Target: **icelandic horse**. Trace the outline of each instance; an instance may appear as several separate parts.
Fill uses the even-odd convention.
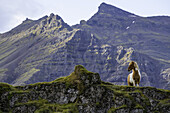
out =
[[[136,86],[136,83],[138,87],[141,79],[141,76],[138,65],[136,62],[132,61],[129,63],[128,70],[129,71],[133,70],[131,71],[133,72],[129,74],[127,80],[129,86]]]

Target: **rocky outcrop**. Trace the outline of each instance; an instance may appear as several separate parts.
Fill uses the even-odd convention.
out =
[[[113,113],[111,112],[120,113],[128,112],[133,113],[141,113],[145,112],[149,113],[156,112],[160,112],[160,113],[164,112],[168,113],[170,110],[170,91],[168,90],[157,89],[152,87],[137,87],[123,86],[119,86],[106,82],[101,81],[99,74],[97,73],[90,72],[80,65],[78,65],[72,73],[68,76],[56,79],[55,81],[49,82],[39,83],[23,86],[18,86],[14,87],[8,84],[4,83],[0,83],[0,112],[25,113],[25,112],[30,113],[45,113],[60,112],[77,113],[75,112],[84,113],[90,112],[93,113]]]

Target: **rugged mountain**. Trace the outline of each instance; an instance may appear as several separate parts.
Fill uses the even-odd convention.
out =
[[[170,91],[168,90],[157,89],[152,87],[139,87],[121,86],[117,86],[110,83],[101,81],[99,74],[87,71],[83,66],[79,65],[75,67],[75,70],[69,76],[56,79],[55,81],[42,83],[38,83],[24,86],[20,86],[14,87],[8,84],[0,83],[0,112],[25,113],[25,112],[30,113],[52,113],[56,112],[69,113],[111,113],[123,113],[127,112],[134,113],[144,113],[142,112],[150,113],[157,112],[164,113],[168,113],[170,110]]]
[[[99,6],[99,9],[97,13],[86,22],[87,21],[82,21],[81,20],[80,25],[76,25],[73,27],[79,28],[90,31],[94,34],[96,35],[96,37],[102,40],[102,42],[111,44],[112,45],[121,45],[129,47],[133,47],[136,50],[146,54],[157,59],[161,59],[169,63],[170,61],[170,56],[169,58],[170,53],[169,49],[170,41],[170,25],[169,27],[170,21],[170,17],[163,16],[161,17],[142,17],[132,14],[110,5],[103,3]]]
[[[101,78],[102,80],[111,82],[118,85],[127,85],[126,79],[129,72],[127,71],[128,63],[132,60],[137,61],[142,75],[141,86],[152,86],[160,88],[170,89],[170,80],[169,76],[170,62],[169,54],[170,54],[169,48],[170,40],[170,27],[169,29],[170,22],[170,17],[148,17],[146,18],[135,15],[110,5],[103,3],[99,7],[98,12],[91,18],[87,22],[82,20],[79,25],[70,26],[64,22],[60,16],[52,14],[50,16],[46,16],[38,20],[33,20],[27,19],[20,25],[8,32],[0,35],[0,81],[9,83],[15,85],[22,85],[40,82],[48,82],[54,80],[59,77],[66,76],[74,70],[74,66],[81,64],[89,70],[101,74]]]
[[[1,48],[0,55],[1,63],[0,61],[1,71],[1,79],[5,82],[12,83],[16,80],[17,81],[16,77],[17,78],[22,78],[19,81],[21,82],[28,80],[32,75],[38,71],[40,70],[35,68],[37,65],[41,65],[50,59],[51,55],[57,49],[64,45],[64,41],[65,41],[69,40],[69,36],[71,36],[75,31],[70,26],[63,22],[63,20],[57,15],[52,14],[48,17],[46,16],[36,21],[32,21],[28,19],[26,20],[20,25],[7,33],[1,35],[1,42],[0,46]],[[67,40],[66,38],[67,35]]]

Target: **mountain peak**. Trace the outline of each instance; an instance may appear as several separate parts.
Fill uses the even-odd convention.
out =
[[[51,13],[50,16],[51,17],[55,16],[54,13]]]
[[[118,8],[114,6],[106,3],[104,2],[100,4],[99,8],[108,7],[114,8],[112,7]]]
[[[101,2],[101,6],[100,4],[98,12],[101,13],[105,13],[110,14],[116,16],[122,16],[135,15],[131,13],[123,10],[115,6],[108,4],[107,4],[103,2],[102,4]]]
[[[32,20],[28,18],[27,18],[22,22],[24,23],[28,23],[34,21]]]

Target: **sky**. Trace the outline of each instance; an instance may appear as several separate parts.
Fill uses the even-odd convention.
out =
[[[81,19],[82,20],[87,20],[92,16],[98,11],[98,6],[103,2],[107,3],[137,15],[146,17],[149,16],[170,16],[170,0],[0,0],[0,33],[3,33],[8,31],[20,24],[27,18],[31,19],[36,20],[46,15],[50,15],[50,13],[53,13],[58,15],[63,18],[64,21],[70,25],[74,25],[79,23]]]

